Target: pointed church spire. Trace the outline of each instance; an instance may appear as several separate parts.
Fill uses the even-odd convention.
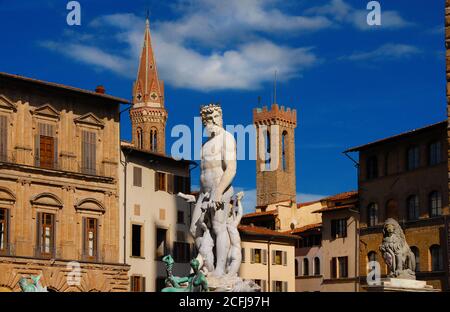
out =
[[[146,24],[143,47],[142,49],[137,77],[133,90],[133,104],[139,104],[143,106],[164,107],[164,98],[163,81],[159,81],[155,58],[151,40],[150,23],[147,12]]]

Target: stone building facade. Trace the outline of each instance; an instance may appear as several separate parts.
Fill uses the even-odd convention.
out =
[[[128,266],[119,264],[119,197],[118,180],[119,158],[119,104],[127,101],[104,94],[102,88],[94,92],[4,73],[0,73],[0,286],[4,290],[19,290],[18,281],[23,276],[42,274],[42,284],[55,291],[125,291],[129,290]],[[79,273],[73,274],[78,267]]]
[[[374,142],[348,150],[347,152],[359,152],[359,169],[358,184],[360,200],[360,269],[361,285],[364,285],[368,271],[368,262],[372,260],[380,262],[382,276],[387,275],[387,268],[378,249],[382,241],[382,230],[384,221],[388,218],[393,218],[397,220],[404,230],[407,242],[416,256],[417,268],[416,274],[418,279],[426,281],[437,289],[448,290],[448,259],[447,255],[448,237],[445,232],[449,213],[449,204],[447,152],[448,148],[447,137],[447,121],[439,123]]]

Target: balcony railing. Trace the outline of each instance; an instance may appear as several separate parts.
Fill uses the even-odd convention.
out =
[[[15,152],[11,151],[6,154],[0,154],[0,164],[2,163],[6,164],[36,168],[47,170],[63,171],[71,173],[75,173],[92,176],[103,177],[111,178],[113,176],[114,168],[108,168],[109,166],[103,162],[97,163],[95,168],[90,167],[86,166],[83,162],[79,161],[64,161],[64,159],[60,158],[50,163],[48,162],[41,162],[41,159],[34,158],[32,164],[25,160],[19,161],[17,157]]]

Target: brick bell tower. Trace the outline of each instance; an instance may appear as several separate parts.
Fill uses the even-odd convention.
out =
[[[164,85],[163,81],[159,79],[154,55],[151,42],[150,25],[149,20],[147,17],[143,48],[141,54],[137,78],[133,86],[133,106],[130,110],[130,115],[132,126],[132,142],[135,147],[145,150],[162,154],[165,154],[165,131],[167,118],[168,114],[164,106]]]
[[[291,200],[295,203],[296,199],[295,149],[295,130],[297,123],[297,115],[296,110],[286,109],[281,105],[281,109],[277,104],[273,104],[269,111],[266,106],[262,108],[255,108],[253,111],[253,120],[257,133],[257,159],[256,163],[257,201],[258,210],[264,210],[264,206]]]

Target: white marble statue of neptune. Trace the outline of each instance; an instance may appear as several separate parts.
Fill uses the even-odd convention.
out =
[[[194,208],[190,230],[196,241],[197,248],[205,253],[205,249],[202,243],[208,244],[207,252],[212,253],[212,248],[210,245],[210,240],[203,237],[204,234],[209,235],[209,229],[205,229],[205,225],[210,224],[215,244],[215,257],[211,255],[206,255],[207,259],[215,259],[215,265],[214,269],[210,274],[217,277],[223,276],[228,272],[227,264],[230,254],[230,249],[232,242],[230,238],[230,232],[235,235],[235,231],[230,231],[227,227],[231,226],[230,222],[231,200],[234,194],[232,183],[236,173],[236,143],[232,134],[223,129],[222,110],[219,105],[211,104],[201,107],[201,116],[208,138],[201,148],[201,173],[200,180],[201,186],[200,193]],[[233,243],[238,240],[234,237]],[[205,259],[205,254],[201,256]],[[207,266],[212,266],[209,262]],[[235,267],[232,271],[236,271]]]

